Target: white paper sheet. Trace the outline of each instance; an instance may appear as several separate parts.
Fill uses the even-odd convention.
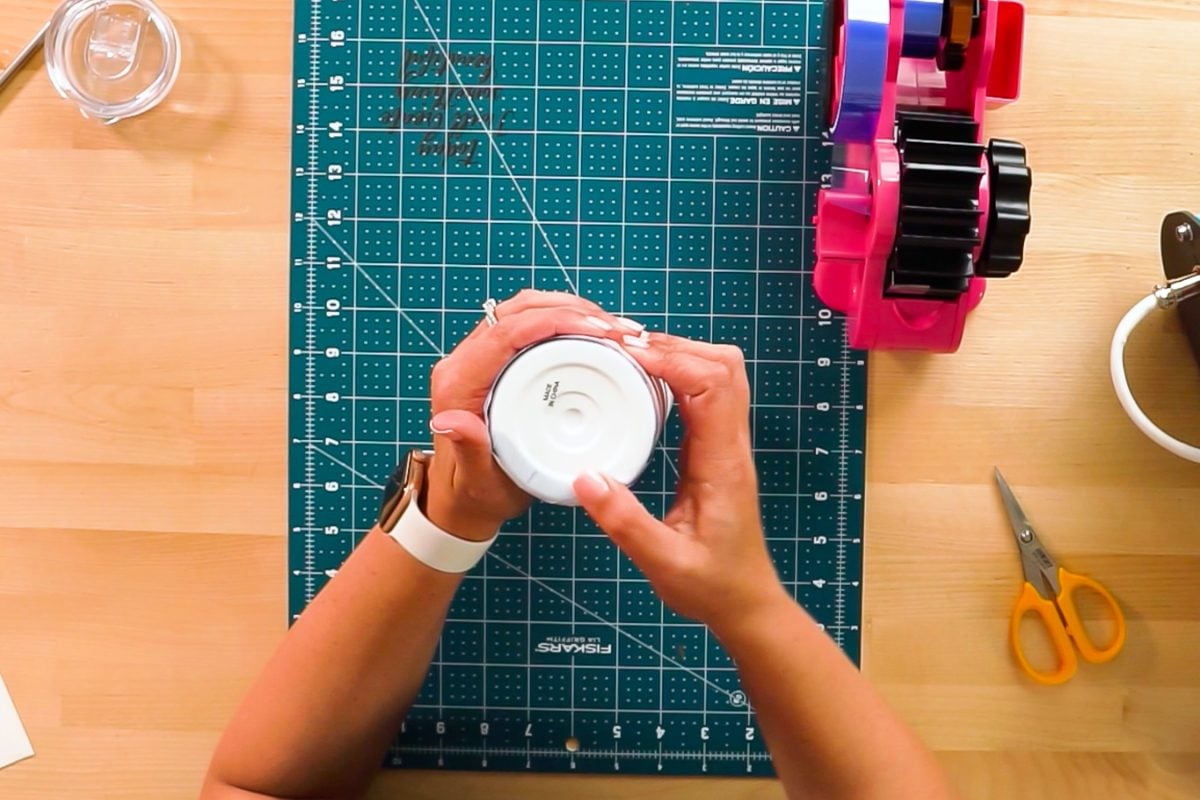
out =
[[[34,755],[33,749],[2,677],[0,677],[0,769]]]

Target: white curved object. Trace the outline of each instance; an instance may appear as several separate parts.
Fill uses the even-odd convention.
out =
[[[1110,351],[1110,368],[1113,385],[1119,401],[1127,414],[1133,422],[1145,435],[1165,449],[1179,457],[1200,464],[1200,448],[1183,442],[1166,433],[1149,418],[1137,403],[1129,386],[1124,363],[1124,353],[1127,342],[1134,329],[1155,310],[1160,307],[1160,299],[1155,292],[1143,298],[1129,310],[1119,323],[1114,334]]]

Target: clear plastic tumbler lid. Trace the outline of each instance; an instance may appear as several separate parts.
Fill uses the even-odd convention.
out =
[[[180,65],[179,37],[170,19],[150,0],[69,0],[56,11],[46,35],[45,58],[51,80],[60,95],[75,102],[85,116],[97,118],[109,123],[145,112],[161,102],[174,84]]]

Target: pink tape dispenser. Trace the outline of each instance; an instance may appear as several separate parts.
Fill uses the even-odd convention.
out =
[[[1031,175],[1021,143],[980,137],[984,110],[1018,98],[1025,7],[1014,0],[826,0],[825,19],[829,73],[825,106],[833,158],[817,197],[815,290],[826,304],[847,314],[850,345],[856,348],[911,349],[952,352],[960,345],[966,316],[981,302],[987,279],[1009,276],[1019,268],[1030,223]]]

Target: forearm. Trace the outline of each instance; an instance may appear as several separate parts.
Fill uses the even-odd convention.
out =
[[[386,748],[423,682],[460,577],[431,570],[376,528],[361,543],[295,623],[240,706],[216,750],[202,798],[242,797],[234,788],[271,797],[348,797],[362,792],[381,763]]]
[[[744,688],[754,706],[776,770],[790,798],[854,798],[860,800],[909,797],[930,800],[956,797],[931,753],[895,714],[829,637],[815,625],[807,613],[781,592],[778,602],[762,613],[717,633],[737,664]]]

